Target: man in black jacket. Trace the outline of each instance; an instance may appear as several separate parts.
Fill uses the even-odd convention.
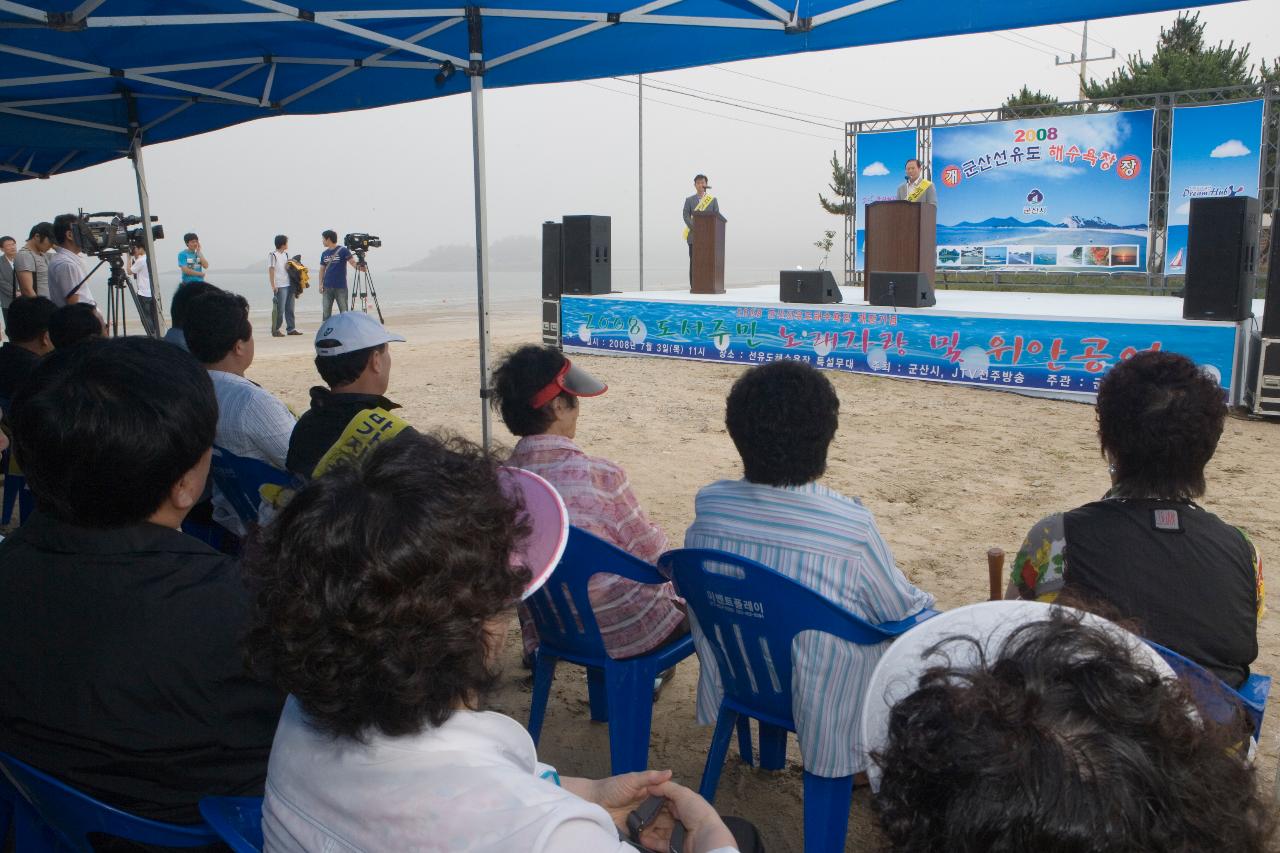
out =
[[[92,339],[48,355],[13,400],[14,449],[37,501],[35,515],[0,544],[0,749],[109,804],[146,818],[183,823],[199,822],[198,801],[206,795],[260,795],[283,695],[245,672],[239,647],[251,602],[237,563],[179,530],[185,515],[201,497],[209,467],[218,410],[209,374],[185,352],[152,338]]]

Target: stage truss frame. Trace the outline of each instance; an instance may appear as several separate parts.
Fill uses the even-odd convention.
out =
[[[857,206],[857,138],[859,134],[892,131],[915,130],[917,155],[932,176],[932,133],[935,128],[1094,112],[1153,111],[1148,253],[1145,285],[1150,292],[1167,292],[1172,279],[1181,279],[1182,275],[1170,276],[1164,271],[1170,186],[1173,110],[1177,107],[1222,104],[1254,100],[1264,100],[1258,187],[1260,204],[1259,241],[1267,214],[1271,214],[1273,224],[1280,207],[1280,84],[1268,83],[1230,87],[1023,106],[996,108],[846,122],[844,163],[848,178],[844,227],[844,284],[861,284],[862,274],[855,269]],[[1042,275],[1066,276],[1075,284],[1082,278],[1108,277],[1135,273],[1053,271]],[[990,279],[998,285],[999,272],[972,272],[976,280]]]

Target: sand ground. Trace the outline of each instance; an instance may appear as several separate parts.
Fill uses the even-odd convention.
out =
[[[1030,525],[1051,511],[1068,509],[1103,495],[1109,480],[1096,443],[1094,409],[1084,404],[1036,399],[993,390],[829,372],[841,399],[841,419],[824,482],[846,494],[859,496],[875,514],[901,568],[914,583],[934,593],[942,610],[984,599],[987,594],[986,549],[997,544],[1013,554]],[[615,460],[627,470],[643,506],[677,546],[691,521],[696,490],[713,479],[741,476],[739,460],[723,425],[723,399],[742,366],[648,358],[582,357],[582,362],[611,386],[608,395],[584,402],[576,440],[590,453]],[[387,325],[409,339],[393,346],[392,399],[402,404],[404,417],[421,429],[448,429],[479,440],[478,347],[474,314],[388,317]],[[1209,472],[1204,506],[1249,531],[1265,556],[1280,560],[1280,423],[1230,418]],[[801,851],[802,783],[798,749],[792,737],[785,771],[766,773],[742,766],[731,748],[715,805],[723,812],[745,816],[760,825],[771,853]],[[567,775],[608,776],[607,727],[589,722],[584,675],[574,667],[562,666],[554,684],[539,755]],[[674,769],[677,780],[697,788],[711,731],[694,723],[695,658],[685,661],[655,707],[650,766]],[[311,361],[310,336],[278,339],[259,333],[251,377],[300,412],[308,405],[307,389],[319,381]],[[504,681],[492,705],[524,723],[530,699],[513,629],[506,649]],[[538,315],[532,307],[493,314],[493,355],[539,339]],[[855,792],[846,850],[866,851],[880,846],[865,789]],[[1257,672],[1280,676],[1280,617],[1273,613],[1260,624]],[[1259,782],[1269,794],[1276,769],[1280,713],[1270,712],[1261,745]],[[508,447],[514,440],[496,418],[493,435]],[[317,318],[300,317],[300,327],[314,331]]]

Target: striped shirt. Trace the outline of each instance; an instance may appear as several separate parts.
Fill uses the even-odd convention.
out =
[[[695,520],[685,535],[685,547],[724,550],[762,563],[799,582],[870,623],[899,620],[934,604],[933,596],[913,586],[900,571],[871,514],[862,504],[815,482],[795,487],[776,487],[741,481],[718,481],[702,488],[695,499]],[[876,664],[888,645],[860,646],[814,631],[798,635],[793,644],[793,714],[806,771],[832,779],[864,771],[868,763],[859,729],[863,695]],[[697,695],[697,720],[706,726],[715,722],[723,692],[712,648],[693,624],[701,671]]]
[[[518,442],[507,464],[532,471],[546,479],[557,489],[565,502],[571,523],[652,564],[666,548],[666,537],[658,526],[651,523],[639,505],[623,469],[611,462],[584,454],[570,438],[545,434],[524,437]],[[647,585],[604,573],[593,576],[588,588],[591,604],[608,654],[616,660],[641,655],[662,645],[684,621],[683,602],[674,592],[670,583]],[[522,618],[527,652],[536,638],[530,633],[531,623]]]

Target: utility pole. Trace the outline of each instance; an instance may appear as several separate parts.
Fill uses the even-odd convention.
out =
[[[644,259],[643,250],[644,246],[643,205],[643,75],[638,75],[639,93],[638,138],[638,180],[639,184],[638,197],[639,248],[639,290],[644,291]]]
[[[1063,60],[1059,57],[1055,57],[1055,66],[1079,64],[1080,70],[1079,99],[1083,101],[1086,97],[1087,71],[1087,63],[1115,59],[1117,55],[1116,50],[1112,49],[1110,56],[1100,57],[1088,57],[1088,21],[1083,21],[1082,46],[1079,58],[1072,54],[1069,60]]]

